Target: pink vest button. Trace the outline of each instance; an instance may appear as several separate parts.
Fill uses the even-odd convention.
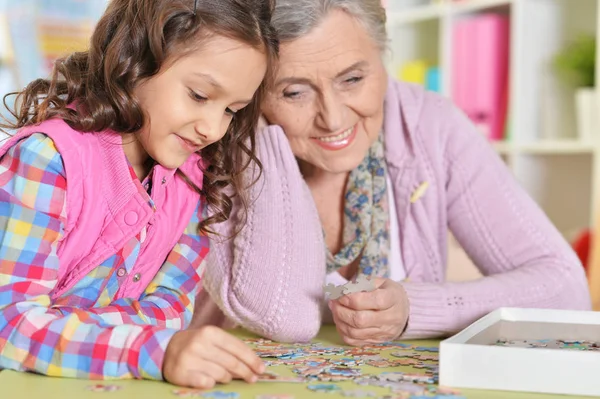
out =
[[[132,226],[137,223],[138,219],[138,214],[134,211],[129,211],[125,216],[125,223],[130,226]]]

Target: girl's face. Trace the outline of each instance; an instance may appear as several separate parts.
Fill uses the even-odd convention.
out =
[[[166,65],[159,73],[141,84],[134,91],[146,116],[146,123],[142,130],[136,134],[138,141],[124,150],[131,164],[142,164],[150,157],[167,169],[179,168],[192,154],[221,139],[225,134],[236,113],[249,104],[265,75],[267,67],[267,59],[264,53],[239,41],[216,35],[209,39],[198,49]]]

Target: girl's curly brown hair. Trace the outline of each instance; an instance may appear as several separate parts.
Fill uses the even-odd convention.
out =
[[[243,42],[265,53],[269,64],[269,76],[278,53],[278,41],[270,22],[274,0],[111,0],[104,14],[98,23],[91,38],[89,50],[75,53],[56,62],[50,79],[36,79],[22,91],[8,94],[4,99],[4,104],[14,118],[14,122],[4,122],[0,127],[13,130],[54,118],[61,118],[75,130],[86,132],[98,132],[108,129],[121,133],[135,133],[144,126],[145,116],[133,91],[139,84],[158,73],[165,64],[198,48],[212,35],[219,35]],[[225,136],[219,141],[201,150],[201,155],[205,164],[202,190],[198,189],[178,170],[178,174],[205,198],[210,210],[210,216],[200,222],[199,230],[204,233],[212,233],[208,226],[228,219],[232,210],[232,196],[239,195],[244,204],[242,172],[254,161],[260,170],[260,163],[254,154],[255,142],[254,132],[260,113],[260,103],[266,90],[263,83],[248,106],[237,112]],[[16,95],[14,109],[7,106],[7,96]],[[223,191],[231,185],[231,197]],[[68,105],[77,104],[76,110]]]

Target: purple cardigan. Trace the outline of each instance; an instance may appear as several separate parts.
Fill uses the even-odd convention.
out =
[[[390,80],[385,101],[385,140],[388,168],[393,187],[400,232],[400,251],[408,279],[403,283],[410,302],[409,324],[402,338],[421,338],[445,336],[456,332],[491,311],[501,306],[568,309],[591,309],[591,304],[584,270],[573,251],[543,213],[518,184],[500,158],[467,118],[446,99],[415,86]],[[318,333],[321,317],[322,286],[325,272],[325,254],[321,228],[312,198],[301,176],[284,134],[278,126],[271,126],[258,134],[258,154],[265,167],[263,179],[252,190],[254,201],[251,206],[247,224],[235,240],[213,244],[205,278],[205,287],[224,313],[236,323],[265,336],[285,341],[305,341]],[[476,281],[456,283],[446,282],[448,228],[453,233],[484,276]],[[204,295],[197,302],[198,310],[195,325],[224,319]],[[410,199],[414,191],[425,182],[430,183],[427,191],[413,204]],[[234,219],[219,228],[226,232],[235,223]]]

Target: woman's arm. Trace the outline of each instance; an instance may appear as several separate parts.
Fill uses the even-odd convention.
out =
[[[204,281],[206,289],[227,317],[246,328],[261,335],[280,341],[298,342],[311,340],[319,331],[321,317],[322,288],[325,276],[325,248],[321,226],[311,194],[301,175],[295,158],[283,131],[277,126],[270,126],[257,133],[257,155],[263,165],[262,177],[249,189],[249,207],[245,224],[240,204],[236,203],[235,211],[230,220],[218,226],[216,231],[224,237],[230,237],[240,227],[239,234],[232,239],[217,239],[212,242]],[[196,320],[193,324],[201,324],[203,320]]]
[[[428,337],[452,334],[489,312],[504,306],[539,308],[590,309],[590,298],[584,270],[571,248],[541,210],[519,185],[493,149],[465,116],[447,101],[440,99],[430,106],[436,108],[428,111],[444,122],[440,125],[446,175],[447,216],[450,229],[485,277],[475,281],[442,284],[409,282],[403,283],[410,302],[410,312],[408,327],[403,337]]]

